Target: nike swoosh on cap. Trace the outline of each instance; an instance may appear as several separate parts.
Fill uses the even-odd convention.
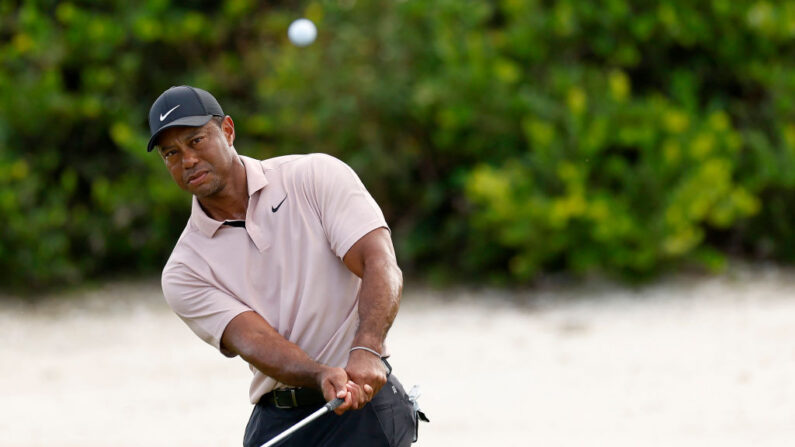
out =
[[[177,108],[180,106],[179,103],[178,105],[174,107],[168,111],[164,114],[160,114],[160,118],[159,116],[161,122],[166,119],[167,116]]]

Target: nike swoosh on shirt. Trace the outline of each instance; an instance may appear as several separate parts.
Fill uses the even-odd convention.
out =
[[[286,199],[287,197],[287,195],[285,195],[285,196],[282,200],[276,207],[272,207],[272,211],[273,213],[277,212]]]
[[[161,122],[166,119],[167,116],[177,108],[181,105],[177,104],[179,105],[175,106],[164,114],[160,114],[160,120]]]

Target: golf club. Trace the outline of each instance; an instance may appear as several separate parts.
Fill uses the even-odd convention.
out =
[[[306,425],[328,412],[332,411],[338,407],[343,403],[344,399],[340,398],[330,401],[313,413],[264,444],[260,447],[271,447],[276,445]]]

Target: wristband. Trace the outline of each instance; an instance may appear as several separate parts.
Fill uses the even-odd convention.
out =
[[[355,350],[364,350],[373,354],[377,356],[381,359],[385,358],[381,355],[381,354],[374,350],[370,348],[363,346],[355,346],[351,348],[349,352],[353,352]]]
[[[392,370],[391,366],[387,360],[387,358],[376,351],[370,348],[362,346],[353,346],[349,351],[349,353],[355,350],[363,350],[371,353],[379,357],[386,369],[386,374],[388,378],[391,374]]]

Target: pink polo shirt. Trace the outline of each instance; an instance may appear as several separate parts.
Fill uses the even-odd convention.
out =
[[[241,156],[246,171],[249,199],[244,228],[229,226],[208,217],[194,196],[191,216],[162,273],[162,287],[166,300],[175,313],[203,340],[219,349],[222,335],[228,323],[238,314],[251,309],[259,314],[283,336],[300,347],[312,358],[321,363],[337,367],[345,366],[358,322],[358,295],[361,279],[348,270],[341,260],[353,244],[370,231],[387,225],[380,209],[351,168],[336,158],[323,154],[283,156],[261,161]],[[283,385],[252,367],[253,377],[250,389],[250,401],[255,404],[263,394]]]

